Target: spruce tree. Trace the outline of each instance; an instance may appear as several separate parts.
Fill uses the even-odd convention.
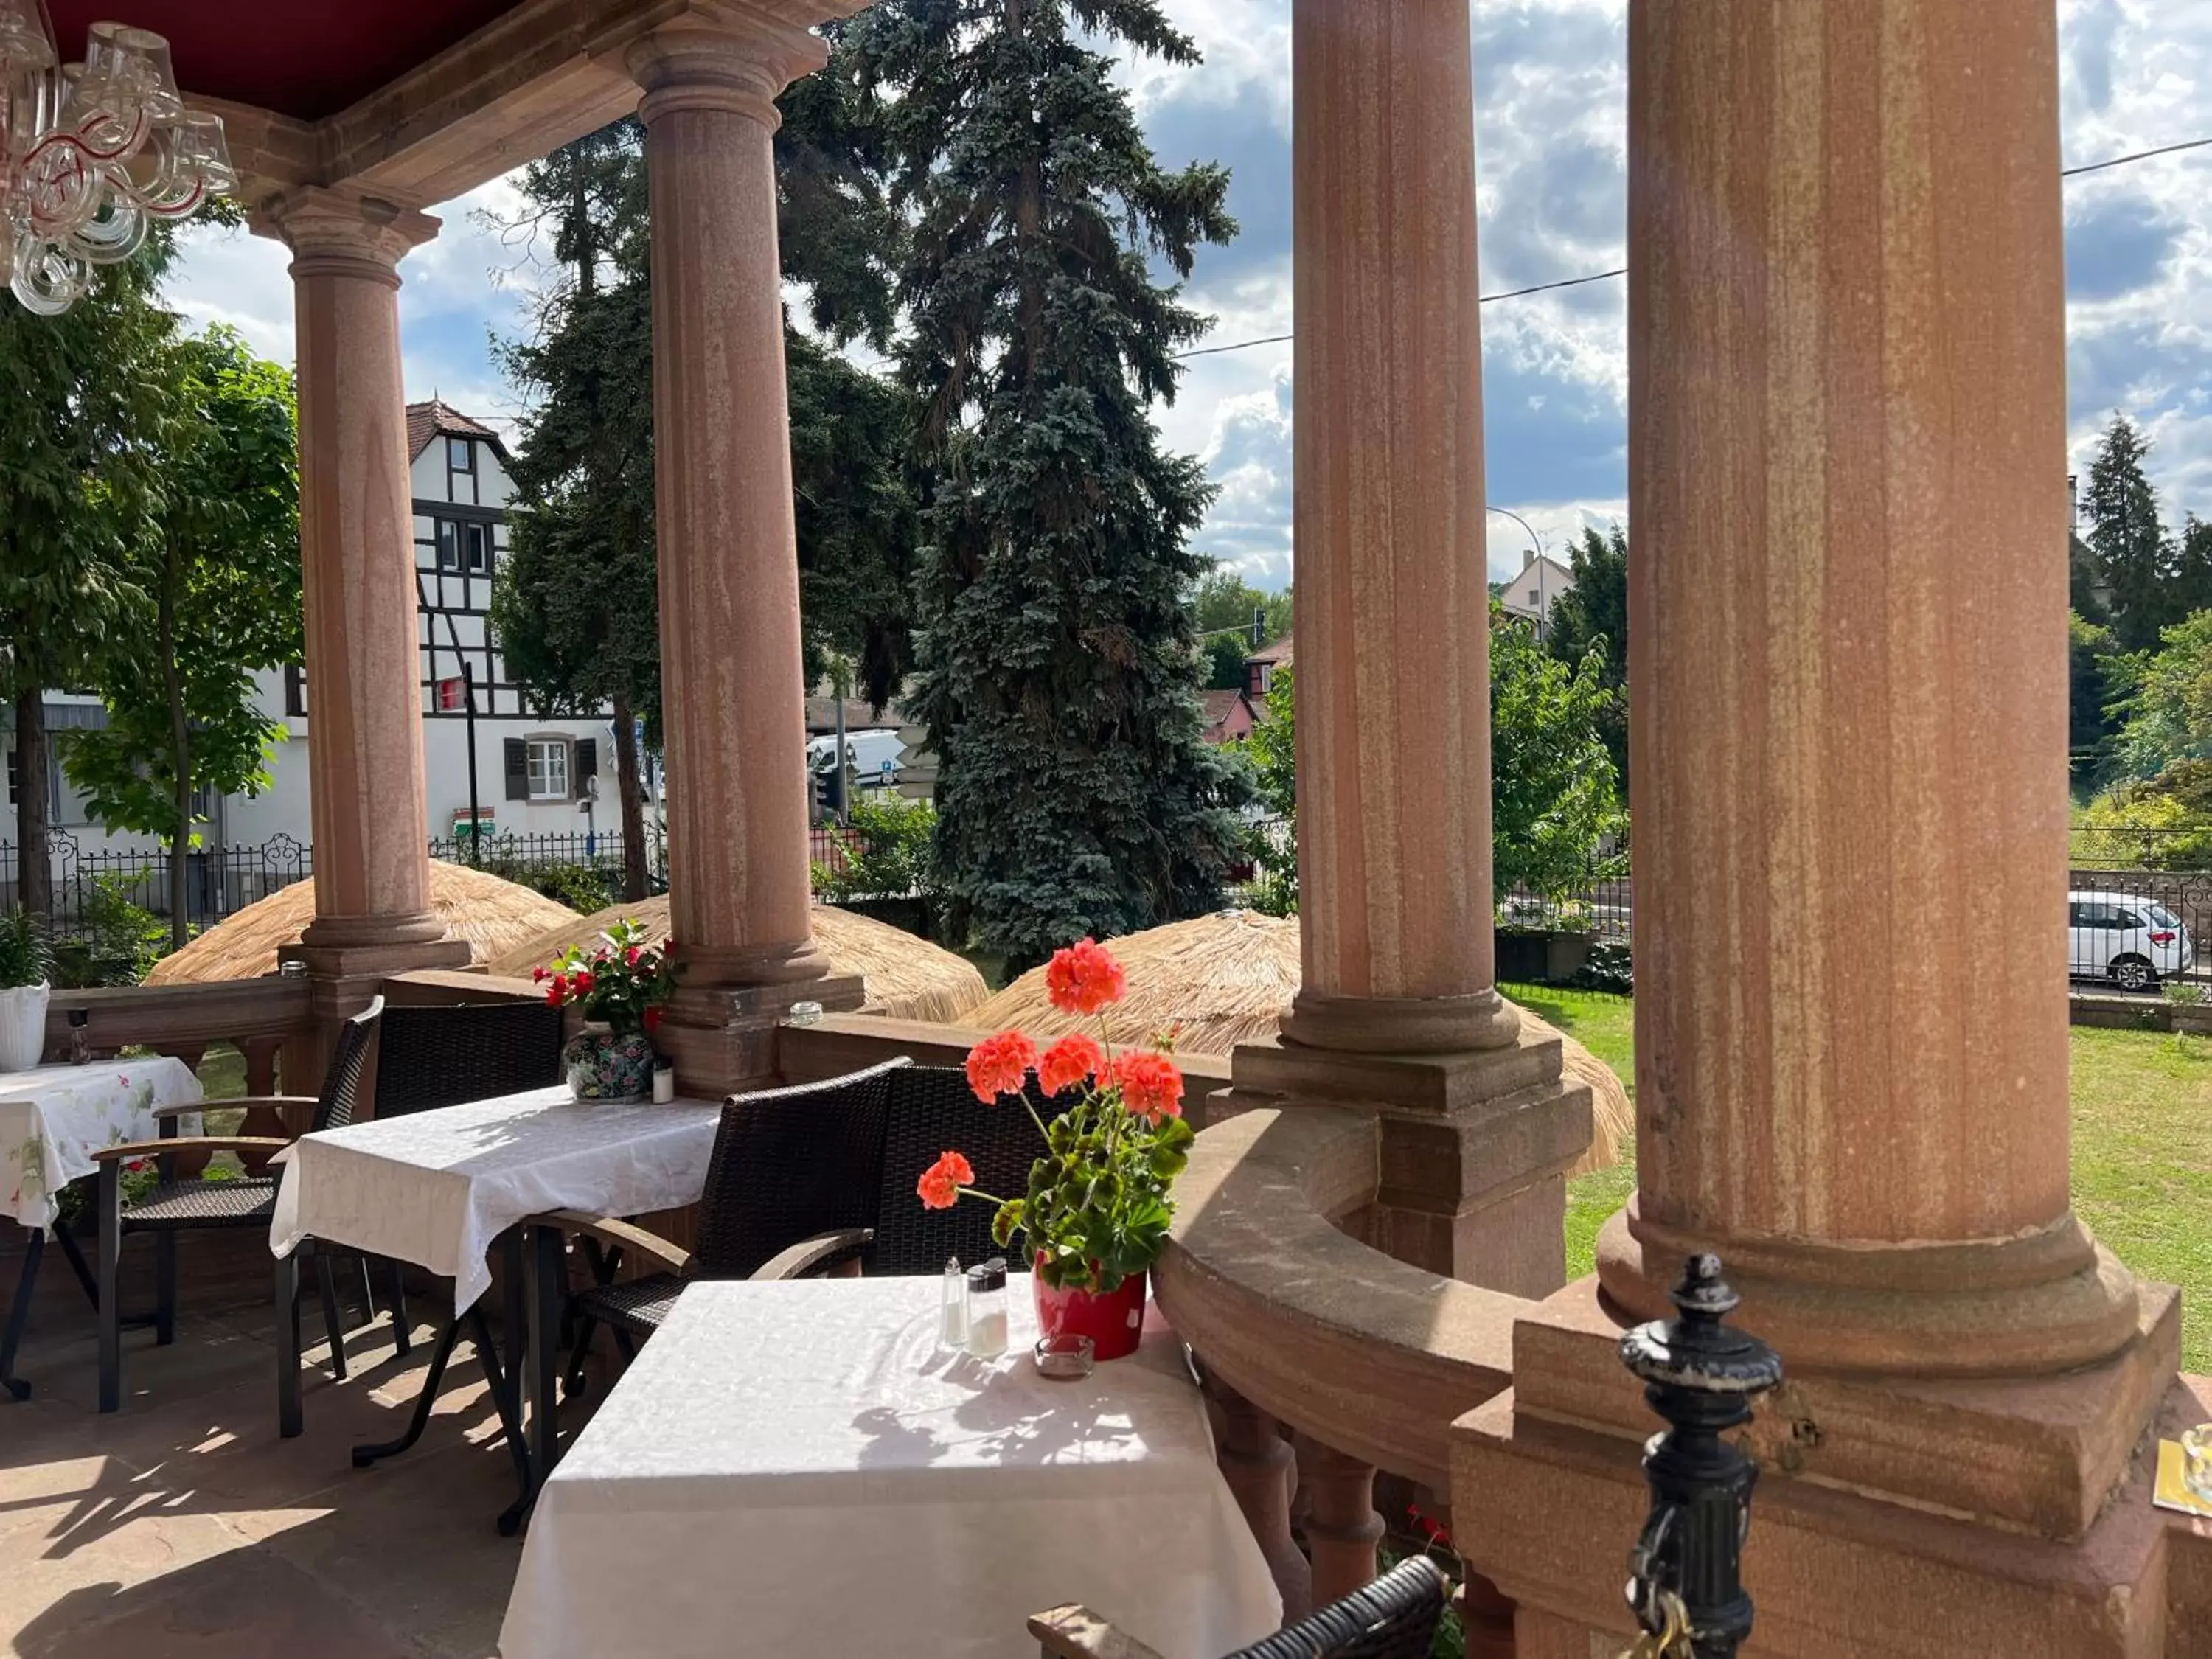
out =
[[[1019,968],[1084,933],[1105,937],[1215,907],[1249,787],[1241,761],[1201,742],[1191,592],[1210,562],[1188,546],[1212,495],[1198,461],[1163,451],[1147,406],[1174,395],[1176,352],[1208,325],[1152,272],[1151,258],[1188,278],[1197,246],[1232,237],[1224,170],[1211,163],[1165,171],[1152,155],[1100,46],[1117,44],[1178,65],[1195,63],[1196,50],[1150,0],[884,0],[848,26],[852,70],[882,108],[894,203],[912,230],[902,294],[913,331],[902,347],[902,373],[922,400],[921,445],[941,472],[917,555],[918,706],[939,757],[939,858],[948,887],[983,944]]]
[[[2116,413],[2090,467],[2082,507],[2090,527],[2086,538],[2106,593],[2114,635],[2122,651],[2154,649],[2162,629],[2176,619],[2168,578],[2172,553],[2160,516],[2155,494],[2142,468],[2152,445],[2126,417]]]

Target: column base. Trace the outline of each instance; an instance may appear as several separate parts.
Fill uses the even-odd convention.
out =
[[[1238,1046],[1232,1057],[1233,1089],[1211,1097],[1210,1110],[1224,1117],[1255,1104],[1326,1103],[1372,1114],[1379,1122],[1378,1182],[1373,1203],[1344,1219],[1343,1231],[1394,1258],[1464,1282],[1529,1297],[1546,1296],[1564,1280],[1564,1174],[1588,1148],[1592,1131],[1589,1090],[1562,1077],[1559,1040],[1519,1030],[1510,1047],[1432,1054],[1352,1054],[1271,1040]]]
[[[2081,1535],[2063,1540],[2008,1528],[1984,1516],[1946,1514],[1880,1492],[1852,1491],[1778,1457],[1763,1445],[1744,1566],[1757,1617],[1750,1651],[1779,1659],[1856,1659],[1871,1653],[1907,1659],[2002,1654],[2008,1659],[2156,1659],[2197,1654],[2212,1602],[2212,1540],[2185,1519],[2150,1507],[2148,1459],[2128,1459]],[[1658,1425],[1648,1411],[1629,1429],[1613,1420],[1572,1421],[1552,1415],[1532,1395],[1559,1407],[1551,1372],[1525,1374],[1516,1358],[1516,1387],[1462,1418],[1454,1428],[1454,1536],[1472,1561],[1516,1603],[1520,1659],[1580,1659],[1620,1651],[1632,1631],[1621,1593],[1626,1551],[1640,1531],[1650,1498],[1639,1467],[1642,1437]],[[1917,1449],[1920,1461],[1988,1464],[2007,1455],[1978,1439],[1983,1419],[1956,1411]],[[2150,1398],[2137,1421],[2170,1435],[2207,1414],[2204,1379],[2187,1379]],[[1584,1394],[1635,1392],[1607,1340],[1591,1340],[1577,1356]],[[1577,1323],[1566,1300],[1595,1298],[1585,1279],[1519,1322],[1516,1348],[1543,1329]],[[1810,1461],[1847,1451],[1862,1424],[1836,1422],[1807,1452]],[[1761,1402],[1762,1420],[1790,1407]]]
[[[304,928],[301,945],[312,950],[342,951],[447,943],[447,929],[445,921],[433,911],[425,910],[397,915],[343,916],[317,916]],[[450,965],[443,961],[419,965]]]
[[[687,988],[722,989],[799,984],[828,978],[833,970],[829,957],[811,936],[798,942],[743,947],[717,946],[679,943],[675,952],[683,983]],[[801,992],[799,1000],[810,1000]]]
[[[1742,1302],[1735,1321],[1773,1346],[1796,1373],[1816,1370],[1961,1376],[2041,1375],[2098,1364],[2121,1351],[2138,1328],[2138,1299],[2133,1278],[2069,1213],[2048,1228],[2007,1238],[1942,1244],[1842,1247],[1784,1241],[1699,1237],[1644,1218],[1635,1198],[1602,1229],[1595,1249],[1598,1276],[1611,1299],[1637,1321],[1671,1316],[1665,1291],[1687,1255],[1705,1249],[1719,1252]]]
[[[865,982],[859,975],[834,975],[788,983],[728,988],[682,986],[671,1000],[654,1040],[656,1047],[675,1062],[678,1092],[696,1098],[715,1098],[777,1082],[777,1027],[798,1001],[818,1002],[826,1012],[856,1011],[865,1000]]]
[[[1312,1048],[1363,1054],[1439,1054],[1509,1047],[1516,1040],[1520,1022],[1518,1011],[1493,988],[1468,995],[1431,998],[1383,998],[1339,995],[1302,988],[1280,1021],[1281,1036],[1289,1043]]]

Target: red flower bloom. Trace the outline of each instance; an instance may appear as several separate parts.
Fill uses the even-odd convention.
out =
[[[595,983],[594,974],[588,969],[581,969],[575,973],[570,981],[570,992],[580,998],[591,990]]]
[[[1120,1056],[1113,1064],[1109,1081],[1120,1086],[1123,1105],[1127,1110],[1156,1126],[1164,1118],[1181,1116],[1184,1080],[1178,1068],[1164,1056],[1149,1052],[1134,1052]]]
[[[973,1046],[966,1062],[966,1073],[972,1089],[980,1100],[993,1104],[1002,1096],[1020,1091],[1029,1068],[1036,1062],[1037,1055],[1034,1043],[1019,1031],[1002,1031]]]
[[[568,1000],[568,982],[565,976],[556,974],[551,977],[546,994],[546,1001],[551,1006],[557,1007],[564,1005]]]
[[[648,1035],[656,1034],[662,1022],[664,1011],[658,1004],[647,1006],[641,1016],[644,1030]]]
[[[534,981],[542,982],[549,979],[549,969],[541,964],[532,969],[532,978]]]
[[[1040,1084],[1048,1094],[1056,1095],[1092,1076],[1104,1067],[1104,1055],[1097,1040],[1079,1033],[1065,1036],[1046,1050],[1036,1066]]]
[[[1055,952],[1047,968],[1047,987],[1051,1005],[1063,1012],[1089,1016],[1121,1000],[1126,992],[1126,973],[1111,954],[1090,938]]]
[[[639,949],[635,945],[626,947],[623,956],[625,965],[633,967],[636,964],[640,953]]]
[[[934,1210],[949,1209],[957,1202],[959,1187],[972,1184],[975,1177],[970,1164],[960,1152],[947,1151],[921,1175],[917,1183],[916,1192],[925,1207]]]

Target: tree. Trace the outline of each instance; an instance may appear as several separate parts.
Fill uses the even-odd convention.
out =
[[[1260,720],[1240,744],[1252,763],[1258,801],[1271,819],[1254,852],[1264,872],[1255,898],[1255,908],[1273,915],[1293,915],[1298,909],[1299,884],[1297,870],[1294,670],[1288,665],[1276,666]]]
[[[2142,468],[2152,446],[2130,422],[2117,412],[2091,465],[2083,508],[2091,526],[2086,538],[2107,600],[2115,637],[2121,650],[2137,652],[2154,647],[2162,628],[2176,619],[2169,584],[2171,550],[2160,516],[2156,495]]]
[[[1627,686],[1627,544],[1623,528],[1616,522],[1606,534],[1589,526],[1571,551],[1571,587],[1554,600],[1548,617],[1547,647],[1556,660],[1575,668],[1594,650],[1602,659],[1600,682],[1610,697],[1599,716],[1600,731],[1625,794],[1629,792]]]
[[[2202,611],[2163,632],[2159,649],[2113,659],[2108,674],[2114,696],[2109,709],[2120,726],[2112,747],[2122,770],[2136,778],[2155,777],[2174,761],[2212,758],[2212,610]]]
[[[1615,772],[1602,735],[1602,718],[1615,699],[1604,684],[1605,653],[1595,645],[1571,666],[1549,653],[1527,623],[1511,619],[1492,601],[1490,639],[1493,817],[1493,881],[1499,898],[1518,888],[1548,898],[1573,894],[1601,871],[1601,850],[1607,838],[1625,832],[1628,821],[1620,807]]]
[[[1208,665],[1206,684],[1208,690],[1236,690],[1246,684],[1245,661],[1251,653],[1286,635],[1291,630],[1292,599],[1289,589],[1275,594],[1251,586],[1231,569],[1217,565],[1200,580],[1194,599],[1194,621]],[[1256,639],[1253,631],[1255,614],[1261,619]]]
[[[131,261],[102,270],[94,289],[60,318],[42,317],[0,301],[0,691],[13,708],[18,787],[15,836],[20,903],[38,916],[51,917],[49,755],[42,700],[46,690],[88,685],[100,643],[135,599],[126,554],[149,483],[148,438],[161,415],[155,362],[168,343],[176,319],[156,302],[155,285],[169,256],[170,237],[163,227]]]
[[[2212,526],[2192,513],[2186,516],[2175,555],[2172,574],[2171,606],[2177,620],[2212,607]]]
[[[922,400],[919,442],[944,475],[927,507],[918,583],[917,704],[939,759],[938,853],[957,908],[1017,968],[1083,934],[1109,935],[1212,908],[1243,836],[1236,813],[1249,791],[1240,760],[1200,738],[1198,653],[1188,593],[1208,567],[1188,545],[1212,495],[1199,462],[1163,452],[1147,406],[1175,393],[1177,351],[1200,336],[1207,322],[1152,277],[1151,258],[1187,278],[1199,244],[1229,240],[1225,170],[1206,163],[1168,172],[1152,157],[1103,49],[1119,46],[1180,65],[1196,62],[1196,50],[1151,0],[885,0],[847,26],[854,72],[882,108],[894,203],[913,224],[901,291],[913,331],[901,346],[901,374]]]
[[[2111,629],[2087,620],[2080,611],[2073,611],[2069,617],[2069,768],[2075,780],[2086,781],[2094,776],[2104,763],[2113,726],[2106,706],[2112,695],[2108,681],[2108,668],[2117,649]]]
[[[259,712],[254,674],[298,660],[302,647],[295,405],[290,371],[253,356],[236,332],[219,327],[172,343],[156,359],[169,415],[159,425],[147,512],[131,536],[130,599],[96,657],[94,677],[108,713],[105,729],[72,733],[62,756],[70,780],[87,793],[88,812],[106,826],[160,835],[167,844],[171,948],[188,939],[187,851],[196,840],[192,802],[196,789],[255,794],[269,782],[264,762],[283,727]]]

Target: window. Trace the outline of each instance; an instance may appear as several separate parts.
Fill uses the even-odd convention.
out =
[[[528,799],[534,801],[564,801],[570,799],[569,777],[570,744],[564,739],[532,739],[527,742]]]
[[[290,717],[304,717],[307,714],[306,685],[303,665],[287,665],[284,670],[284,696],[285,714]]]
[[[474,574],[489,574],[491,567],[492,540],[490,526],[481,522],[440,519],[435,521],[437,562],[441,569]]]
[[[473,471],[473,445],[471,440],[449,437],[447,441],[448,465],[452,471],[461,472]]]
[[[6,750],[5,764],[5,790],[7,804],[11,806],[16,804],[18,798],[18,783],[19,776],[17,751],[11,740]]]

